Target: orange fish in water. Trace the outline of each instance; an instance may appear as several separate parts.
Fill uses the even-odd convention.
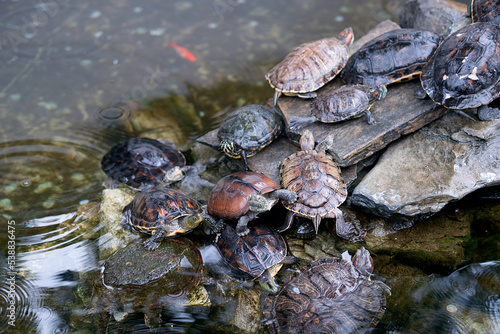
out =
[[[196,61],[196,57],[188,50],[172,42],[169,42],[168,45],[174,48],[178,54],[180,56],[185,59],[189,61],[194,62]]]

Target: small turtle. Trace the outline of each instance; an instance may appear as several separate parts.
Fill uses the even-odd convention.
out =
[[[496,0],[471,0],[471,1],[468,7],[468,10],[473,22],[492,22],[498,24],[500,23],[500,1]]]
[[[164,237],[171,237],[189,232],[198,226],[202,220],[207,220],[211,225],[215,224],[210,217],[203,212],[203,209],[198,202],[192,199],[181,192],[166,188],[152,188],[141,191],[123,210],[123,219],[122,224],[125,226],[131,226],[135,229],[141,232],[153,235],[144,244],[147,249],[152,250],[157,249]]]
[[[290,120],[290,129],[297,129],[317,121],[325,123],[332,123],[362,116],[363,111],[366,115],[368,124],[372,124],[374,121],[371,115],[370,109],[373,103],[384,98],[387,93],[387,88],[383,85],[375,87],[369,87],[361,85],[345,85],[327,94],[321,94],[311,102],[311,110],[312,116],[308,117],[292,117]]]
[[[115,180],[141,190],[153,187],[166,182],[172,182],[182,180],[182,173],[181,168],[185,166],[186,162],[185,158],[182,153],[175,149],[172,142],[165,140],[156,140],[148,138],[134,138],[119,143],[111,148],[104,156],[101,161],[101,167],[108,177]]]
[[[338,165],[329,154],[324,151],[330,145],[329,138],[314,149],[314,139],[312,134],[309,130],[305,130],[300,140],[302,150],[287,157],[282,163],[280,169],[280,176],[282,188],[296,192],[298,197],[295,203],[282,203],[289,210],[284,225],[278,230],[281,232],[288,229],[292,224],[294,216],[310,218],[313,222],[317,234],[317,232],[322,218],[336,218],[336,232],[338,236],[349,240],[353,239],[356,233],[353,225],[345,221],[339,207],[345,200],[347,196],[347,190]]]
[[[238,235],[233,227],[226,224],[216,237],[215,244],[221,256],[231,269],[235,278],[243,280],[251,280],[258,279],[261,286],[264,290],[274,294],[278,291],[278,287],[274,279],[274,277],[281,268],[284,262],[291,261],[291,258],[286,258],[287,251],[286,244],[282,236],[270,227],[263,225],[253,226],[249,227],[249,233],[244,236]]]
[[[282,93],[289,96],[298,96],[304,98],[311,98],[316,96],[315,91],[333,79],[343,68],[348,58],[348,46],[354,41],[353,29],[349,27],[342,31],[337,38],[333,37],[305,43],[298,46],[293,50],[278,64],[271,69],[265,76],[269,83],[275,90],[274,101],[274,105],[277,105],[278,98]]]
[[[267,297],[264,302],[264,318],[269,328],[273,334],[282,333],[355,333],[364,328],[375,327],[385,313],[386,305],[386,294],[391,290],[381,281],[370,281],[369,276],[373,267],[369,252],[363,247],[357,251],[352,263],[348,259],[334,258],[324,258],[314,261],[283,285],[276,295]]]
[[[223,219],[238,219],[236,230],[239,235],[246,235],[249,231],[247,227],[248,222],[256,218],[259,213],[267,211],[280,199],[287,203],[294,203],[297,197],[296,193],[284,189],[280,189],[280,185],[270,178],[262,174],[254,172],[238,172],[224,177],[219,180],[211,191],[207,207],[208,214],[220,218],[219,222],[212,228],[217,232],[223,225]]]
[[[248,105],[239,108],[227,116],[220,126],[217,135],[220,145],[220,150],[230,157],[236,159],[241,158],[246,172],[248,169],[247,158],[252,156],[268,145],[282,133],[285,127],[284,121],[281,115],[270,107],[263,105]]]
[[[449,35],[440,45],[428,63],[424,66],[421,76],[421,83],[423,88],[433,101],[450,109],[459,109],[478,108],[479,117],[482,118],[481,114],[486,114],[491,111],[487,105],[500,96],[500,28],[497,24],[486,22],[481,22],[466,26]]]
[[[423,66],[429,59],[443,38],[431,31],[416,29],[397,29],[385,33],[373,39],[365,44],[349,58],[341,74],[343,81],[349,84],[359,84],[374,87],[417,78],[421,71]]]

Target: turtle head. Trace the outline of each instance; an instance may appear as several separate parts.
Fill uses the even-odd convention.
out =
[[[354,41],[354,36],[352,27],[349,27],[340,32],[340,33],[338,37],[339,40],[348,46],[350,46]]]
[[[276,294],[278,291],[279,287],[274,278],[274,277],[278,272],[281,268],[283,264],[282,263],[278,263],[265,270],[264,272],[259,278],[259,283],[263,290],[269,292],[267,293]]]
[[[166,172],[164,176],[164,180],[162,180],[166,183],[170,183],[180,181],[184,176],[182,169],[178,166],[175,166]]]
[[[184,231],[189,231],[195,229],[201,222],[203,218],[201,213],[197,213],[199,214],[195,214],[187,216],[186,216],[179,220],[178,225],[179,223],[179,228]]]
[[[220,141],[220,147],[221,151],[230,157],[235,158],[240,158],[241,156],[241,148],[238,146],[232,141],[225,139],[224,139]]]
[[[371,87],[368,92],[368,96],[371,101],[378,101],[384,99],[387,93],[387,89],[385,85],[381,85],[379,86]]]
[[[253,212],[264,212],[270,210],[273,205],[276,201],[277,200],[270,199],[265,197],[265,196],[257,194],[252,194],[249,198],[248,200],[249,210]]]
[[[361,274],[366,276],[370,276],[373,271],[373,261],[370,254],[368,250],[367,250],[363,247],[359,248],[356,253],[352,259],[352,263]]]
[[[310,150],[314,149],[315,143],[313,135],[311,131],[309,130],[305,130],[302,135],[300,139],[300,146],[302,150]]]

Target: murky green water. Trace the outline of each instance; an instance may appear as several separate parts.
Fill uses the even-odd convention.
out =
[[[73,293],[80,276],[99,267],[96,234],[103,226],[99,223],[90,223],[74,213],[81,204],[100,201],[105,176],[100,167],[100,159],[113,144],[132,136],[167,136],[185,149],[199,136],[215,128],[232,107],[252,103],[265,103],[273,94],[263,75],[297,44],[336,34],[346,26],[352,26],[359,37],[383,20],[391,17],[381,1],[353,0],[265,1],[261,0],[123,1],[50,1],[1,1],[0,6],[0,223],[2,230],[0,236],[3,265],[0,312],[0,331],[21,333],[34,332],[41,333],[94,332],[100,324],[73,321],[85,307],[75,302]],[[180,310],[168,310],[164,328],[171,332],[206,332],[209,315],[207,309],[189,308]],[[110,332],[147,331],[141,314],[110,326]],[[15,327],[9,325],[7,296],[9,271],[15,276],[16,308]],[[170,41],[190,51],[197,60],[191,61],[169,46]],[[136,122],[130,121],[137,113],[136,102],[145,103],[140,112],[149,115]],[[15,250],[9,247],[8,240],[15,241]]]

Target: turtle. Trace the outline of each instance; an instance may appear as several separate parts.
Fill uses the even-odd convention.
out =
[[[352,239],[356,233],[353,225],[345,221],[339,206],[344,202],[347,196],[347,190],[338,163],[325,151],[331,144],[331,136],[326,139],[314,149],[314,138],[311,132],[306,129],[300,138],[301,151],[292,154],[283,161],[280,167],[281,188],[296,192],[298,197],[296,203],[282,203],[289,210],[284,223],[277,231],[282,232],[292,226],[294,215],[311,219],[317,234],[322,218],[336,218],[336,234],[345,239]]]
[[[124,207],[122,225],[125,227],[130,226],[136,230],[148,234],[153,235],[144,242],[145,247],[152,251],[157,249],[164,237],[174,237],[189,232],[195,228],[204,220],[213,225],[212,218],[205,213],[201,205],[195,200],[178,191],[163,187],[157,187],[144,190],[137,194],[134,198],[131,203]]]
[[[287,251],[286,244],[282,236],[276,232],[273,228],[266,225],[257,225],[249,227],[249,233],[241,237],[232,226],[225,224],[221,231],[216,235],[215,244],[224,262],[229,266],[234,277],[245,281],[258,279],[261,286],[264,290],[270,293],[275,293],[279,290],[274,277],[281,268],[284,262],[289,262],[295,260],[291,257],[287,257]]]
[[[175,149],[173,143],[167,140],[158,140],[142,137],[138,137],[121,142],[112,147],[103,157],[101,161],[101,166],[106,175],[113,180],[123,183],[140,190],[147,189],[165,183],[177,181],[183,178],[181,169],[185,166],[186,160],[182,153]]]
[[[500,23],[500,1],[496,0],[471,0],[468,7],[468,11],[474,23],[479,22],[492,22],[498,24]]]
[[[268,296],[264,301],[263,313],[266,323],[273,334],[286,333],[356,333],[364,328],[375,327],[385,313],[386,305],[386,294],[390,293],[390,289],[382,282],[369,279],[373,266],[369,252],[362,246],[356,253],[352,261],[344,258],[332,257],[322,258],[312,262],[282,285],[277,294]]]
[[[305,43],[300,45],[295,48],[278,64],[271,69],[265,76],[271,87],[275,89],[274,101],[274,105],[277,105],[278,98],[282,94],[290,96],[297,96],[303,98],[311,98],[316,96],[315,91],[323,86],[334,78],[342,69],[346,63],[349,53],[348,48],[352,43],[354,39],[353,31],[350,27],[343,30],[338,37],[331,37]]]
[[[248,170],[247,158],[252,156],[268,145],[284,131],[285,125],[282,115],[269,106],[252,104],[238,108],[227,116],[220,126],[217,135],[219,142],[220,150],[230,157],[236,159],[240,158],[243,160],[244,170]]]
[[[479,22],[464,27],[449,35],[440,45],[429,61],[423,68],[421,76],[421,85],[429,97],[435,102],[447,108],[457,110],[476,108],[480,119],[484,119],[483,115],[500,112],[497,108],[488,107],[488,104],[500,96],[500,27],[496,24],[489,22]]]
[[[345,66],[340,75],[343,81],[348,84],[358,84],[372,87],[410,80],[418,77],[424,64],[426,64],[442,40],[441,36],[431,31],[419,29],[407,28],[409,29],[396,29],[385,33],[365,43],[360,49],[350,56]]]
[[[256,218],[259,213],[270,210],[273,205],[280,199],[287,203],[292,203],[296,201],[297,197],[297,193],[284,189],[280,189],[280,185],[275,181],[269,177],[263,174],[254,172],[236,172],[220,179],[212,189],[209,198],[207,208],[208,214],[221,219],[213,229],[217,232],[223,225],[223,219],[237,219],[236,231],[240,235],[246,235],[249,231],[247,226],[248,222]]]
[[[319,94],[311,103],[311,112],[312,116],[308,117],[292,117],[290,120],[290,129],[294,130],[317,121],[325,123],[332,123],[362,116],[363,111],[366,115],[368,124],[372,124],[374,121],[371,115],[370,109],[373,103],[384,98],[387,93],[387,89],[385,85],[371,87],[360,85],[344,85],[335,90],[328,93]]]

